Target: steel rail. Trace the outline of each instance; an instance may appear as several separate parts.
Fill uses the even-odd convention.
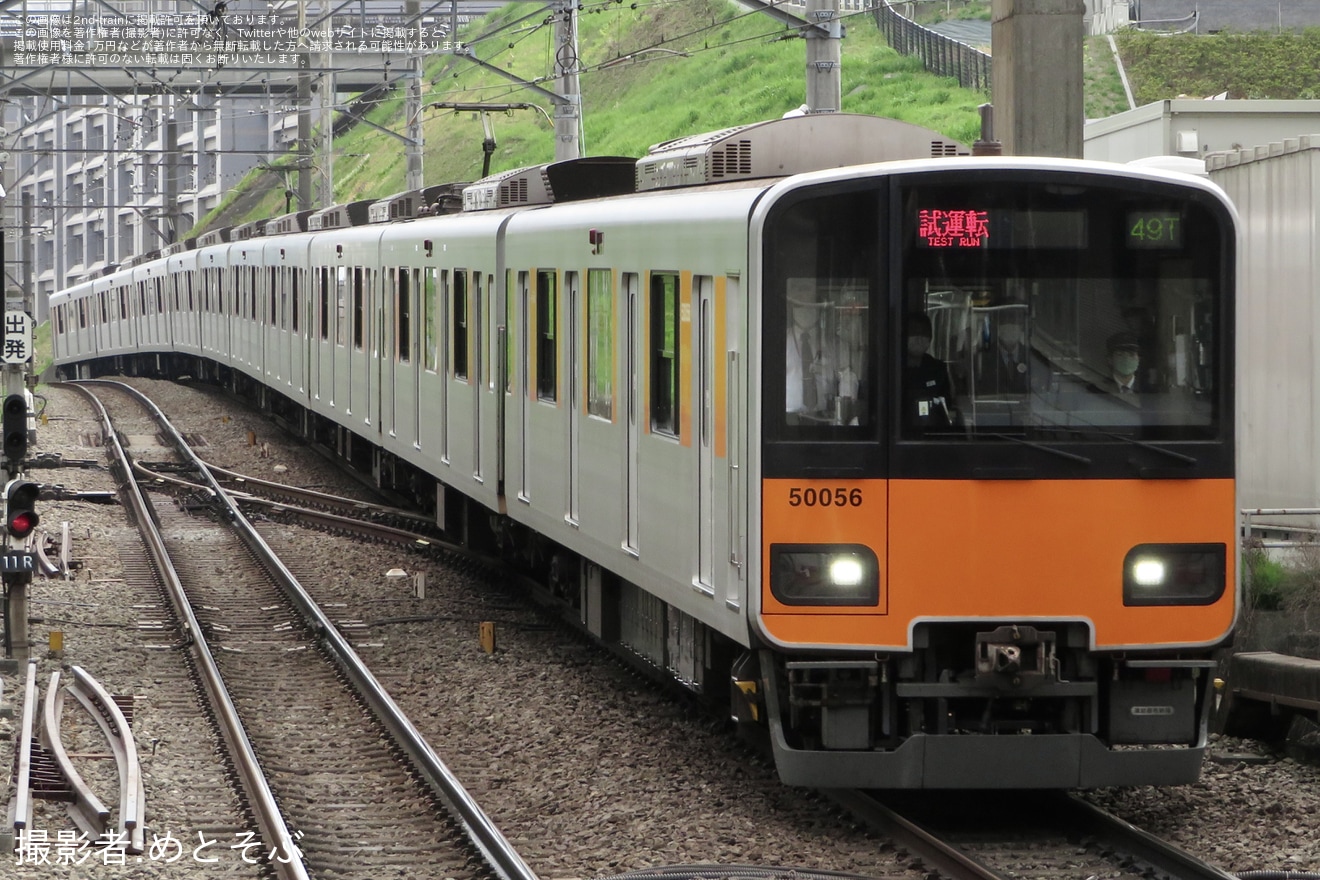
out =
[[[1046,816],[1051,824],[1079,838],[1101,841],[1116,851],[1131,857],[1151,875],[1178,880],[1237,880],[1234,876],[1147,832],[1091,804],[1074,793],[1060,792],[1050,798]],[[977,880],[1004,880],[1002,875],[965,854],[956,846],[861,791],[851,790],[821,790],[822,795],[866,823],[879,828],[893,839],[898,847],[906,850],[923,863],[930,872],[946,878],[973,878]]]
[[[1074,813],[1074,819],[1089,832],[1101,835],[1152,868],[1156,875],[1184,880],[1236,880],[1235,876],[1203,861],[1175,846],[1095,806],[1075,794],[1067,793],[1065,800]]]
[[[904,817],[889,807],[857,790],[845,789],[823,789],[820,794],[865,822],[881,829],[894,840],[896,846],[907,851],[921,861],[929,871],[942,877],[963,880],[1003,880],[1000,875],[968,856],[960,850],[914,822]]]
[[[227,489],[232,499],[240,504],[263,507],[274,512],[286,511],[310,524],[347,529],[359,535],[417,549],[441,548],[465,555],[470,555],[469,551],[460,545],[433,538],[374,521],[294,505],[287,502]],[[155,483],[167,484],[202,493],[212,500],[219,500],[217,489],[212,486],[174,475],[157,472],[138,462],[133,462],[133,469]],[[346,504],[338,505],[343,509],[350,509],[351,499],[338,499]],[[373,508],[381,510],[393,510],[390,508]],[[334,496],[322,495],[327,498],[338,498]],[[267,484],[278,487],[283,484]],[[430,519],[421,518],[429,524]]]
[[[42,574],[47,577],[53,577],[60,573],[60,567],[51,560],[48,555],[45,548],[46,540],[46,533],[42,530],[37,533],[33,548]]]
[[[144,851],[145,805],[145,791],[135,743],[129,723],[110,693],[81,667],[73,666],[71,670],[75,682],[70,691],[101,727],[110,745],[115,758],[120,780],[119,831],[127,852],[138,854]]]
[[[284,495],[328,507],[354,511],[361,511],[423,524],[435,528],[435,521],[431,518],[406,509],[348,498],[318,491],[289,485],[243,474],[203,461],[203,465],[213,474],[218,474],[231,481],[257,487],[269,494]]]
[[[341,670],[352,682],[379,722],[386,728],[405,751],[436,794],[462,823],[468,839],[495,872],[504,880],[540,880],[457,779],[358,656],[349,643],[267,544],[241,510],[229,491],[219,484],[158,407],[137,389],[123,384],[101,380],[85,380],[76,384],[98,384],[110,386],[134,396],[152,413],[162,433],[203,472],[211,488],[228,508],[230,524],[256,557],[264,563],[272,577],[284,587],[287,595],[319,637],[323,647],[334,657]]]
[[[61,718],[64,692],[60,688],[61,671],[55,670],[51,675],[44,702],[43,725],[44,743],[72,790],[73,801],[68,805],[68,812],[77,827],[93,840],[101,838],[111,812],[85,782],[70,759],[61,739]]]
[[[32,764],[31,760],[38,688],[36,684],[37,659],[29,659],[25,686],[16,765],[15,794],[11,806],[16,847],[20,846],[24,838],[24,831],[31,829],[33,818],[33,799],[31,791]]]
[[[263,840],[287,856],[289,860],[271,859],[271,867],[279,880],[311,880],[303,860],[294,856],[299,852],[258,761],[234,705],[188,600],[141,487],[132,479],[128,456],[118,439],[105,409],[88,385],[99,385],[123,391],[133,390],[121,383],[90,380],[68,384],[86,395],[100,413],[106,441],[113,453],[114,465],[142,535],[145,546],[164,584],[180,623],[184,640],[196,665],[199,677],[215,712],[220,732],[225,741]]]

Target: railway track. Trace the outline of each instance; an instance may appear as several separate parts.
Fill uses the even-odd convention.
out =
[[[826,794],[841,807],[887,836],[930,872],[951,880],[1006,880],[1010,878],[1036,878],[1040,880],[1076,880],[1080,878],[1191,880],[1235,880],[1233,875],[1098,808],[1075,795],[1062,792],[948,792],[875,795],[857,791],[831,791]]]
[[[333,876],[375,877],[411,864],[457,878],[493,875],[532,880],[532,873],[403,716],[327,615],[314,605],[260,539],[219,485],[213,485],[214,517],[197,517],[181,511],[171,498],[151,496],[130,483],[125,490],[135,501],[155,566],[170,585],[184,640],[192,649],[196,673],[221,728],[260,834],[262,854],[280,877]],[[114,412],[141,411],[144,401],[116,383],[89,383],[85,387]],[[157,411],[150,416],[181,456],[190,454]],[[140,415],[123,416],[141,446],[149,448]],[[117,447],[120,429],[111,429],[108,415],[106,433]],[[134,470],[125,459],[123,472]]]
[[[893,819],[882,821],[866,818],[868,824],[897,841],[898,848],[910,854],[910,870],[917,874],[950,877],[1159,877],[1230,877],[1210,866],[1195,867],[1195,858],[1184,864],[1144,854],[1130,845],[1112,842],[1113,835],[1077,824],[1061,832],[1056,822],[1053,827],[1033,830],[1024,822],[988,828],[965,818],[961,828],[912,811],[910,805],[900,805],[900,811],[889,808],[889,816],[908,816],[907,824],[924,828],[928,837],[942,839],[945,855],[937,855],[930,843],[913,844],[902,829],[895,830]],[[246,486],[240,501],[247,506],[261,504],[271,517],[304,517],[288,497],[256,501],[257,482],[229,470],[223,475],[229,494],[239,495],[239,487]],[[370,652],[373,644],[363,642],[374,627],[378,639],[382,621],[363,622],[363,609],[374,600],[366,599],[361,606],[336,608],[337,622]],[[322,506],[341,509],[335,516],[346,532],[390,515],[357,500],[345,506],[332,500]],[[504,772],[485,758],[465,761],[459,776],[473,781],[478,792],[504,784]],[[992,816],[1020,818],[1033,812],[1028,809],[1006,809],[1001,795],[979,810],[970,810],[974,820]],[[861,807],[868,798],[857,792],[833,794],[837,803],[858,817],[886,805]],[[747,871],[724,866],[703,866],[691,876],[745,876]],[[193,519],[157,504],[181,519],[173,526],[186,543]],[[493,602],[497,611],[512,615],[518,599],[497,596]],[[520,849],[548,846],[527,831],[516,841]],[[396,529],[401,546],[417,540],[419,535],[406,529]],[[221,645],[233,648],[230,633],[211,627]],[[196,493],[196,474],[179,483],[186,491]],[[463,610],[489,618],[493,606]],[[304,567],[303,561],[292,557],[288,564],[296,572]],[[279,530],[261,526],[277,544]],[[1042,811],[1051,816],[1060,812],[1059,805],[1050,805]],[[208,609],[203,608],[202,626],[212,622]],[[399,700],[406,704],[416,697],[403,692]],[[253,627],[260,632],[263,624],[259,613]],[[297,540],[283,542],[287,550],[296,548]],[[671,877],[684,868],[665,869]],[[329,595],[331,602],[339,603],[343,596]],[[177,467],[179,474],[191,469]],[[266,620],[267,637],[272,628]],[[294,650],[306,653],[306,646]]]

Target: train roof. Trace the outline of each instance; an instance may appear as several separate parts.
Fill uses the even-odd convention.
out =
[[[447,183],[313,211],[291,212],[276,218],[216,229],[188,241],[197,248],[260,237],[410,220],[462,211],[473,212],[578,201],[649,192],[781,178],[813,170],[907,159],[968,155],[968,148],[931,130],[892,119],[854,114],[835,113],[802,115],[742,125],[657,143],[640,159],[617,156],[582,157],[501,172],[472,183]],[[153,253],[134,260],[139,263],[156,257]]]

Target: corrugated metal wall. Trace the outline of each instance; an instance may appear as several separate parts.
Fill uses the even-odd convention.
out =
[[[1320,135],[1316,135],[1207,157],[1209,176],[1229,194],[1243,218],[1244,242],[1239,336],[1238,408],[1241,419],[1241,502],[1248,507],[1320,507],[1320,275],[1317,271],[1320,229],[1316,188],[1320,181]]]

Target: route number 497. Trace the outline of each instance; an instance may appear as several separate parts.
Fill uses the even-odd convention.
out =
[[[842,487],[830,488],[794,487],[789,489],[789,506],[794,507],[860,507],[863,502],[862,488],[846,489]]]

